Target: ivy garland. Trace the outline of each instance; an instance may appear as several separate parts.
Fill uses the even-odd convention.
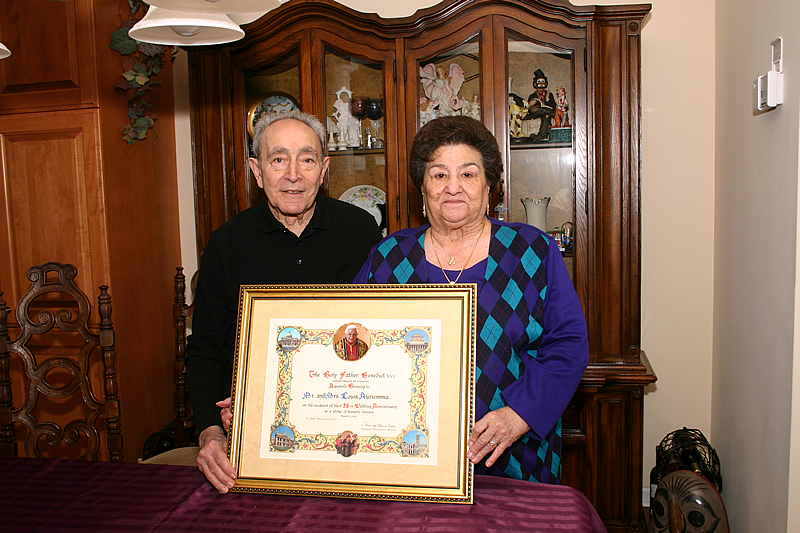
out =
[[[164,46],[141,42],[130,38],[128,32],[147,12],[148,6],[141,0],[128,0],[131,18],[123,22],[117,30],[113,32],[110,48],[123,55],[122,66],[124,71],[116,80],[115,89],[123,91],[133,91],[128,104],[128,117],[130,122],[121,133],[130,146],[138,140],[146,139],[148,130],[153,127],[157,116],[152,110],[153,104],[147,101],[147,95],[158,91],[163,81],[153,79],[166,65],[167,60],[173,62],[177,51],[171,46]]]

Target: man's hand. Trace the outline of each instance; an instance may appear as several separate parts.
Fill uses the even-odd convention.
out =
[[[227,432],[229,431],[232,420],[231,401],[231,397],[226,398],[226,399],[216,403],[216,406],[220,408],[221,410],[220,414],[224,430]]]
[[[200,450],[197,461],[200,470],[217,490],[222,494],[227,493],[229,489],[233,487],[236,474],[226,454],[227,441],[222,428],[218,426],[210,426],[201,432],[199,439]]]

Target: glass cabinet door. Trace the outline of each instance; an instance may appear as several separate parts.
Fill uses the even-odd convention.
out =
[[[479,38],[477,35],[464,43],[433,57],[423,59],[419,61],[419,128],[432,119],[445,116],[466,115],[481,121],[480,47]]]
[[[300,108],[299,103],[301,99],[300,88],[299,54],[295,51],[265,66],[246,78],[245,83],[247,115],[247,131],[252,136],[254,123],[266,113],[275,113]]]
[[[249,74],[244,79],[247,138],[248,151],[251,156],[256,156],[252,143],[255,123],[265,114],[301,109],[300,60],[298,50],[294,51],[268,64]],[[254,176],[250,176],[250,182],[248,190],[249,205],[254,205],[264,200],[263,191],[257,187]]]
[[[328,195],[359,206],[373,214],[385,235],[387,230],[387,178],[384,76],[382,65],[357,57],[352,56],[326,45],[324,52],[325,91],[324,89],[330,163],[327,187]]]
[[[572,55],[543,46],[509,33],[507,38],[508,106],[508,165],[506,177],[509,183],[507,202],[497,208],[498,215],[514,222],[526,222],[552,235],[558,244],[570,272],[574,271],[572,265],[575,231],[575,155],[573,144],[574,110],[569,103],[574,94]]]
[[[420,128],[433,119],[445,116],[466,115],[485,122],[491,114],[491,97],[486,94],[487,87],[483,75],[486,67],[480,51],[485,48],[489,27],[489,20],[477,20],[432,42],[428,36],[418,40],[409,40],[405,67],[407,71],[408,82],[406,89],[407,118],[406,123],[407,146],[409,150],[415,134]],[[409,181],[408,188],[409,219],[408,227],[418,226],[426,222],[422,214],[421,194]]]
[[[328,133],[325,145],[331,158],[328,173],[323,179],[322,193],[358,206],[372,214],[383,232],[399,229],[388,224],[392,216],[397,218],[397,212],[393,205],[387,209],[389,199],[397,196],[396,186],[390,185],[387,170],[387,146],[396,141],[396,126],[387,133],[386,109],[396,103],[396,93],[390,92],[387,106],[385,68],[391,54],[383,50],[370,50],[381,59],[367,60],[324,42],[319,33],[318,39],[300,40],[297,47],[277,59],[244,71],[244,105],[246,116],[248,150],[252,153],[252,139],[254,124],[266,113],[278,113],[295,109],[314,114],[320,118]],[[247,192],[248,206],[263,201],[263,194],[251,177]],[[321,58],[311,67],[309,57]],[[396,157],[389,156],[388,164],[396,164]]]

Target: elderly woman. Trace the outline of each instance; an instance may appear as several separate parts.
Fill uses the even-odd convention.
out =
[[[354,283],[478,283],[478,326],[476,364],[476,423],[469,436],[467,457],[476,464],[476,472],[555,484],[560,481],[562,441],[561,416],[575,390],[588,361],[587,329],[582,309],[554,239],[534,227],[520,223],[506,223],[488,217],[490,194],[503,172],[501,155],[495,138],[483,124],[465,115],[435,119],[424,126],[413,140],[410,156],[410,176],[423,195],[423,212],[431,224],[394,233],[375,246]]]

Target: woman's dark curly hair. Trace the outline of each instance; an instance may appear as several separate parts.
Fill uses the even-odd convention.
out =
[[[442,146],[453,146],[463,144],[471,147],[480,153],[490,191],[497,185],[503,172],[502,157],[495,136],[480,122],[467,116],[450,116],[435,119],[424,125],[415,136],[410,150],[409,161],[409,171],[412,181],[420,191],[425,175],[426,165],[432,160],[434,152]]]

